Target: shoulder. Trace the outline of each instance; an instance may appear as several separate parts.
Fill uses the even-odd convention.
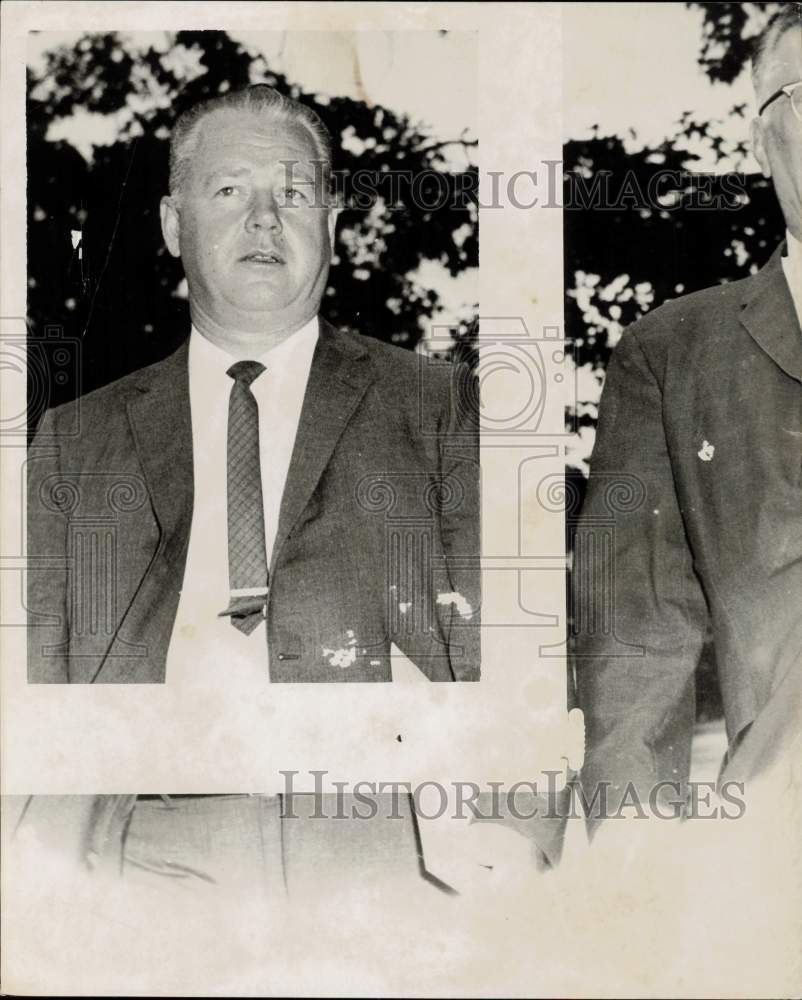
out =
[[[384,409],[391,410],[397,415],[406,414],[406,418],[412,425],[421,423],[441,427],[459,427],[464,433],[473,433],[478,424],[478,393],[476,376],[466,363],[453,363],[443,358],[403,348],[354,332],[338,331],[337,336],[348,351],[358,351],[372,368],[372,400]]]
[[[711,323],[729,322],[740,313],[744,299],[748,294],[749,286],[753,279],[749,277],[735,282],[730,282],[710,287],[667,301],[631,326],[630,333],[645,343],[667,336],[682,336],[697,335],[710,329]]]
[[[455,365],[444,359],[393,345],[365,335],[348,331],[338,331],[337,336],[354,348],[366,354],[377,382],[383,386],[392,387],[396,403],[402,402],[403,398],[412,394],[418,399],[420,390],[425,389],[426,397],[439,396],[442,402],[446,401],[454,380],[462,376],[464,366]]]
[[[435,371],[450,371],[452,367],[448,362],[432,360],[425,354],[382,341],[377,338],[346,330],[340,330],[337,334],[358,348],[367,352],[376,371],[380,374],[396,373],[401,378],[413,376],[422,370]]]
[[[173,372],[177,374],[181,367],[186,365],[186,345],[182,344],[178,350],[166,358],[145,367],[136,370],[112,382],[49,410],[47,416],[57,424],[66,419],[72,421],[76,411],[80,411],[83,417],[91,418],[97,429],[102,430],[102,423],[96,422],[111,418],[117,411],[124,411],[129,401],[138,396],[152,384]]]
[[[724,355],[742,334],[739,318],[757,277],[754,275],[743,279],[710,287],[667,301],[628,327],[614,351],[620,362],[638,359],[646,363],[658,379],[669,367],[703,365],[705,357]]]

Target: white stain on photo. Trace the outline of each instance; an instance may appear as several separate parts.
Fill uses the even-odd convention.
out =
[[[445,593],[438,593],[436,601],[438,605],[454,605],[458,613],[462,618],[467,619],[472,616],[473,610],[469,602],[459,592],[449,592]]]
[[[701,448],[697,454],[701,460],[707,462],[712,461],[715,450],[715,446],[711,444],[706,440],[704,440]]]

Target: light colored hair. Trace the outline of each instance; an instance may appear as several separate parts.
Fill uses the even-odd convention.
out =
[[[312,109],[265,84],[257,84],[247,88],[223,94],[196,104],[180,115],[172,130],[169,157],[169,186],[171,194],[176,195],[185,181],[192,157],[196,149],[202,120],[211,113],[223,110],[245,111],[264,116],[270,121],[282,123],[297,123],[306,128],[314,144],[317,155],[322,164],[324,185],[328,184],[331,171],[332,146],[330,134],[321,119]]]
[[[751,56],[752,64],[752,77],[756,89],[766,63],[779,39],[789,30],[796,28],[802,28],[802,3],[794,2],[788,4],[773,15],[759,35],[754,39]]]

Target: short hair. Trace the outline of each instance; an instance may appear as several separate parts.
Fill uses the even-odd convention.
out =
[[[222,94],[194,105],[180,115],[172,130],[169,155],[169,187],[171,195],[179,192],[182,184],[185,180],[191,158],[196,148],[202,120],[211,113],[222,110],[242,110],[266,116],[277,122],[292,122],[300,124],[306,128],[311,137],[318,155],[323,164],[323,180],[327,184],[331,172],[332,146],[330,133],[319,116],[309,107],[283,94],[266,84],[256,84],[243,89]]]
[[[772,16],[758,36],[753,40],[751,56],[753,81],[757,82],[767,59],[780,37],[784,35],[786,31],[802,27],[802,3],[794,2],[787,4]]]

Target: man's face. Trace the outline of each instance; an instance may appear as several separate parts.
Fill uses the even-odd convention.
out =
[[[197,144],[178,194],[162,200],[162,229],[170,253],[181,257],[188,283],[193,322],[241,331],[263,332],[267,329],[296,329],[316,314],[326,285],[334,236],[334,213],[324,206],[319,157],[309,132],[299,123],[277,122],[249,111],[223,110],[211,113],[201,120]]]
[[[788,96],[780,96],[752,124],[752,136],[753,148],[764,175],[771,178],[788,228],[797,239],[802,240],[802,123],[795,115]],[[758,105],[767,100],[779,87],[802,80],[802,31],[792,28],[782,34],[765,57],[757,87]]]

